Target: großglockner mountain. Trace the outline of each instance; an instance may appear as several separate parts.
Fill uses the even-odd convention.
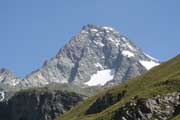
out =
[[[69,110],[70,110],[76,105],[81,103],[85,99],[101,91],[105,87],[110,87],[114,85],[119,84],[127,80],[136,76],[140,75],[146,71],[157,65],[159,65],[159,61],[145,53],[134,44],[126,37],[118,32],[112,27],[105,27],[93,25],[87,25],[82,28],[82,30],[60,49],[56,56],[45,62],[42,67],[28,75],[22,79],[15,76],[10,70],[4,69],[0,69],[0,119],[7,120],[35,120],[39,119],[46,120],[52,120],[58,116],[60,116]],[[96,107],[94,111],[94,106],[91,106],[87,112],[87,114],[91,114],[92,112],[96,112]],[[122,97],[126,94],[123,93],[118,96]],[[110,98],[105,98],[106,101]],[[115,103],[118,99],[115,99]],[[94,103],[95,106],[98,104]]]
[[[145,71],[150,69],[155,66],[159,64],[159,61],[153,58],[146,54],[123,35],[122,35],[113,28],[109,27],[99,27],[95,25],[87,25],[82,28],[82,30],[67,43],[66,43],[64,47],[60,49],[57,55],[44,63],[44,65],[39,69],[33,72],[21,81],[19,85],[24,86],[30,87],[35,86],[43,86],[52,83],[70,83],[83,86],[111,86],[120,83],[133,77],[141,74]]]

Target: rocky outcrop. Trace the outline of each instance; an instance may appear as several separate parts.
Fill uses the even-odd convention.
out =
[[[85,98],[81,95],[77,94],[73,92],[61,91],[44,91],[41,89],[40,91],[36,90],[32,90],[19,92],[17,93],[7,101],[1,102],[0,103],[0,119],[3,120],[53,120],[57,115],[61,115],[72,108],[73,107],[83,100]]]
[[[180,114],[180,93],[175,92],[175,93],[168,94],[163,96],[159,96],[159,95],[153,98],[145,99],[143,99],[136,97],[130,102],[126,104],[121,108],[117,111],[116,111],[115,115],[114,120],[156,120],[166,120],[179,114]]]
[[[86,112],[87,116],[89,114],[93,114],[101,112],[112,105],[119,101],[125,96],[126,92],[127,91],[122,91],[122,93],[114,94],[112,94],[108,93],[103,96],[99,98],[90,106]]]

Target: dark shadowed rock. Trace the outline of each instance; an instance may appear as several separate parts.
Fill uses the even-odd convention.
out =
[[[39,91],[33,90],[31,91],[23,91],[15,94],[12,98],[7,101],[1,102],[0,105],[0,119],[3,120],[53,120],[57,115],[61,115],[65,113],[65,112],[69,110],[83,100],[85,98],[81,95],[77,94],[73,92],[61,91],[50,91],[52,92],[46,91]]]

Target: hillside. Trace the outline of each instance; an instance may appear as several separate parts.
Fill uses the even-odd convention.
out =
[[[180,106],[180,66],[180,54],[174,58],[168,61],[163,63],[140,76],[126,82],[120,85],[116,86],[90,98],[83,103],[79,106],[75,108],[61,117],[60,117],[55,120],[134,120],[138,119],[142,120],[155,119],[161,120],[162,119],[166,119],[179,120]]]

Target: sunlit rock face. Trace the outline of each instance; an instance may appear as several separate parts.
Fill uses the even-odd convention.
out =
[[[46,61],[42,67],[29,75],[19,85],[26,86],[41,86],[46,85],[53,82],[62,83],[70,83],[77,84],[83,86],[110,86],[121,83],[122,81],[127,80],[133,77],[141,74],[145,71],[150,69],[155,66],[159,64],[159,61],[146,54],[133,44],[128,38],[121,34],[111,27],[105,27],[93,25],[85,25],[79,33],[70,40],[64,47],[60,49],[57,55],[48,61]]]

